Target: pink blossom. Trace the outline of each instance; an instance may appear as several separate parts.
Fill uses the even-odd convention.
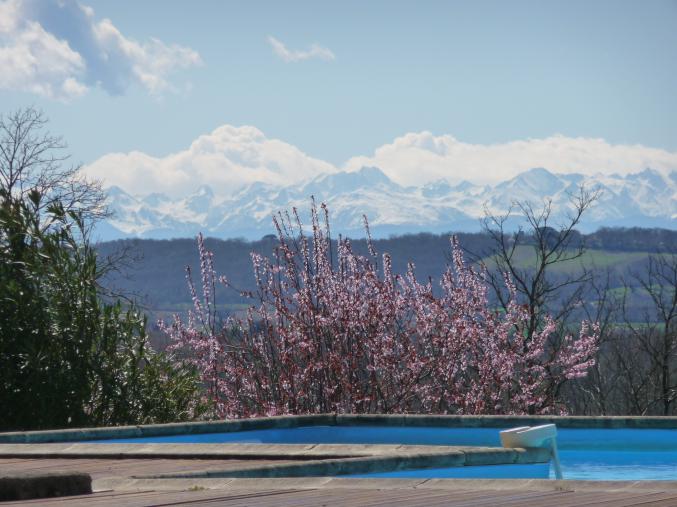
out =
[[[215,284],[228,282],[215,274],[212,255],[198,235],[202,290],[199,298],[189,270],[187,275],[193,306],[185,323],[176,315],[171,324],[160,323],[182,359],[195,366],[205,387],[205,398],[211,402],[217,417],[232,417],[333,412],[344,413],[377,413],[542,414],[563,412],[556,394],[563,382],[584,376],[594,363],[599,332],[597,324],[582,323],[578,336],[567,335],[556,345],[556,324],[550,319],[528,338],[528,315],[525,308],[513,302],[503,314],[490,307],[485,271],[466,264],[456,237],[451,239],[452,263],[439,279],[439,295],[435,294],[432,281],[418,282],[412,264],[403,276],[393,274],[391,256],[383,254],[381,272],[365,218],[370,258],[354,254],[349,240],[341,238],[332,247],[327,208],[322,204],[323,224],[313,200],[311,211],[311,237],[305,235],[298,213],[280,214],[274,219],[279,241],[271,260],[255,253],[251,256],[257,290],[249,295],[253,301],[244,318],[230,318],[220,325],[216,317]],[[505,284],[514,296],[515,290],[509,275]]]

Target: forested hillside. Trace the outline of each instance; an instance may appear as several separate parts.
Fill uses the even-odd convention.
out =
[[[103,257],[125,254],[118,271],[109,275],[106,284],[122,294],[138,297],[153,317],[187,308],[191,302],[185,279],[185,267],[190,266],[194,273],[199,273],[199,261],[195,239],[152,240],[130,239],[101,243],[96,247]],[[677,231],[661,229],[605,228],[591,234],[577,236],[577,240],[587,245],[587,252],[579,259],[561,264],[553,272],[553,276],[574,273],[586,268],[608,276],[609,289],[617,290],[626,283],[632,285],[634,281],[633,274],[642,272],[646,267],[649,254],[677,253]],[[439,277],[450,260],[450,235],[421,233],[374,240],[375,249],[379,254],[388,253],[392,256],[394,273],[405,273],[408,262],[414,262],[418,278]],[[269,256],[277,244],[276,236],[267,236],[257,241],[206,239],[207,248],[214,252],[215,267],[218,273],[227,277],[232,286],[240,290],[253,290],[255,286],[250,253],[255,252]],[[481,258],[491,267],[491,238],[485,233],[460,233],[458,237],[462,248],[467,252],[469,258]],[[235,290],[219,288],[218,301],[229,312],[248,302]],[[528,267],[533,254],[527,243],[515,253],[523,267]],[[353,241],[354,250],[361,254],[368,254],[366,239],[360,238]]]

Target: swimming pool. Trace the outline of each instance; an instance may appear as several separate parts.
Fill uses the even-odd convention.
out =
[[[677,429],[581,429],[559,428],[558,433],[558,446],[565,479],[600,480],[677,480]],[[104,440],[99,442],[116,443],[166,442],[171,443],[299,443],[380,444],[432,445],[485,446],[500,447],[499,434],[500,428],[466,428],[367,426],[309,426],[305,427],[182,435],[141,438]],[[409,470],[365,475],[359,477],[480,477],[491,478],[506,477],[506,470],[513,477],[533,477],[534,473],[547,475],[547,468],[539,472],[534,464],[524,468],[526,475],[520,475],[520,465],[491,466]]]

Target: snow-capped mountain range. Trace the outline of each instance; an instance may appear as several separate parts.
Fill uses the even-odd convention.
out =
[[[255,182],[229,196],[217,197],[209,186],[201,186],[197,192],[180,199],[172,199],[165,194],[132,195],[117,187],[108,188],[108,199],[113,216],[97,227],[96,235],[101,241],[127,237],[160,238],[192,237],[200,232],[212,237],[257,239],[266,234],[274,233],[271,216],[279,211],[297,207],[306,218],[311,196],[329,206],[332,231],[356,237],[363,237],[363,214],[368,217],[372,234],[377,237],[412,232],[476,231],[480,229],[480,220],[487,209],[499,214],[506,213],[514,201],[529,201],[537,205],[545,199],[552,199],[556,224],[557,214],[563,217],[569,208],[570,197],[581,187],[601,190],[600,198],[587,213],[580,229],[588,232],[602,226],[631,226],[677,228],[677,171],[664,173],[649,169],[634,174],[585,176],[580,174],[556,174],[542,168],[528,170],[509,180],[493,185],[478,185],[468,182],[452,185],[443,180],[419,186],[401,186],[391,180],[377,167],[364,167],[357,171],[323,174],[299,184],[284,186]]]

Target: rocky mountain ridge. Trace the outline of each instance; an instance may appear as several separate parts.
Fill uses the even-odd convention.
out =
[[[627,175],[607,175],[555,174],[543,168],[534,168],[495,185],[478,185],[465,181],[455,185],[443,180],[419,186],[404,187],[392,181],[377,167],[364,167],[357,171],[323,174],[296,185],[282,186],[257,182],[249,185],[229,196],[219,197],[207,186],[200,187],[196,192],[181,199],[173,199],[163,194],[132,195],[118,187],[108,188],[109,203],[114,216],[97,227],[96,234],[101,241],[129,237],[156,238],[192,237],[200,231],[209,236],[224,238],[238,237],[256,239],[274,232],[272,217],[276,212],[297,207],[306,223],[311,196],[330,207],[332,231],[351,236],[363,236],[363,214],[368,217],[372,233],[378,237],[411,232],[477,231],[486,209],[498,214],[506,214],[514,201],[529,201],[537,206],[546,199],[552,199],[554,209],[562,219],[569,208],[570,197],[581,187],[600,190],[600,198],[587,213],[580,229],[589,231],[605,226],[627,226],[677,228],[677,170],[666,174],[650,169]]]

